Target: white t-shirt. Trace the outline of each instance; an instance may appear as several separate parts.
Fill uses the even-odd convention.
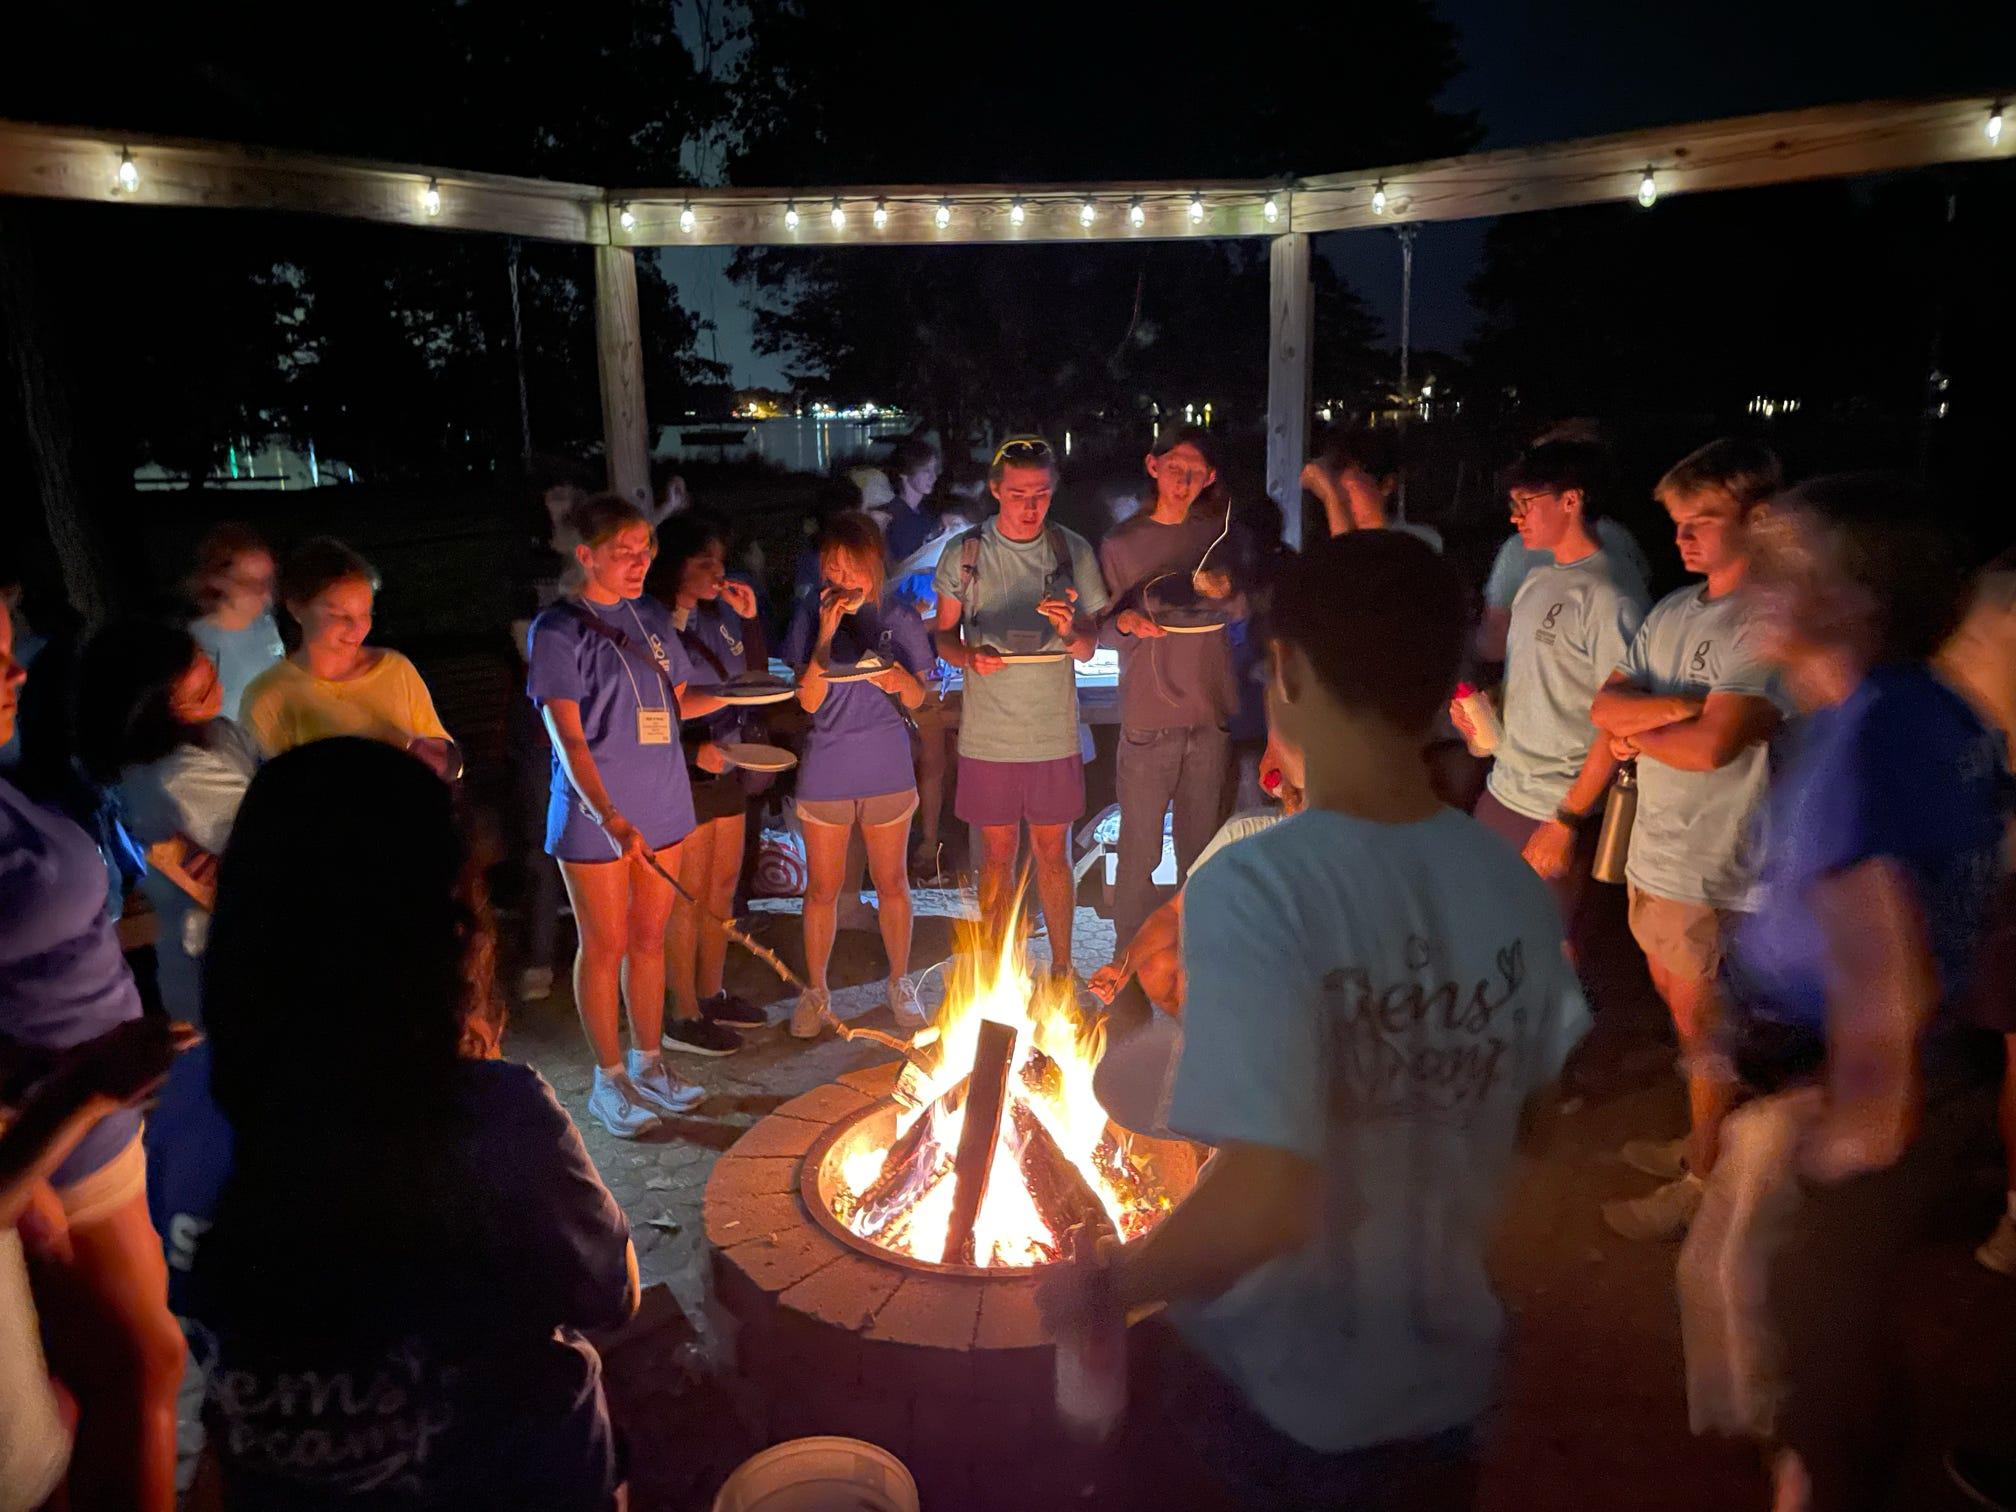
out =
[[[1264,831],[1281,822],[1285,816],[1277,806],[1273,808],[1245,810],[1230,816],[1208,842],[1192,863],[1188,875],[1193,878],[1204,864],[1233,843]]]
[[[1503,1313],[1486,1276],[1483,1252],[1507,1180],[1522,1104],[1553,1077],[1587,1025],[1587,1009],[1562,953],[1558,914],[1544,886],[1515,852],[1469,817],[1449,809],[1412,825],[1386,825],[1313,809],[1242,841],[1191,880],[1183,914],[1186,1039],[1167,1119],[1174,1130],[1214,1145],[1239,1142],[1291,1151],[1319,1167],[1320,1226],[1305,1248],[1262,1265],[1213,1302],[1174,1311],[1179,1330],[1274,1426],[1315,1450],[1334,1453],[1433,1433],[1476,1420],[1492,1397]]]

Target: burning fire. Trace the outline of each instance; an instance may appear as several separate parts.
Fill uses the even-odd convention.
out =
[[[1034,1266],[1062,1258],[1069,1228],[1080,1222],[1130,1239],[1152,1228],[1172,1203],[1145,1162],[1131,1154],[1126,1133],[1112,1127],[1092,1088],[1103,1042],[1103,1021],[1087,1022],[1067,982],[1036,977],[1027,960],[1017,919],[1011,919],[999,949],[970,949],[955,957],[936,1024],[941,1057],[930,1075],[910,1078],[918,1104],[899,1115],[892,1145],[856,1151],[841,1162],[834,1211],[853,1233],[919,1260],[987,1266]],[[972,1222],[970,1247],[947,1255],[957,1193],[956,1160],[964,1130],[983,1023],[991,1021],[1016,1031],[984,1195]]]

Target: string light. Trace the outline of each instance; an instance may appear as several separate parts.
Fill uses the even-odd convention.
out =
[[[1018,196],[1012,200],[1009,212],[1009,218],[1012,226],[1021,227],[1026,222],[1026,210],[1022,198]]]
[[[1648,209],[1654,205],[1658,196],[1658,191],[1653,168],[1648,165],[1644,171],[1637,190],[1636,198],[1641,207]]]
[[[120,189],[127,194],[136,193],[139,185],[139,172],[132,158],[129,150],[122,148],[121,159],[116,174],[116,180]]]
[[[886,199],[877,198],[872,218],[875,229],[880,230],[887,228],[888,214]]]
[[[422,196],[422,203],[426,214],[431,217],[439,215],[442,203],[437,179],[430,178]]]
[[[1189,201],[1188,214],[1190,221],[1194,224],[1201,224],[1205,216],[1205,205],[1202,193],[1194,193]]]
[[[800,217],[794,201],[787,202],[784,220],[785,227],[789,231],[797,231],[800,221]]]
[[[1263,217],[1270,224],[1277,222],[1279,218],[1280,210],[1277,196],[1270,193],[1265,200],[1262,207]]]
[[[829,217],[831,225],[836,231],[844,229],[846,221],[846,215],[841,198],[836,196],[833,201]]]
[[[1991,145],[1999,144],[2004,124],[2004,106],[1998,101],[1992,108],[1984,127],[1985,134]]]
[[[634,231],[636,224],[636,217],[630,206],[626,202],[619,205],[618,221],[621,229],[626,232]]]
[[[952,219],[952,209],[951,202],[949,198],[941,200],[934,214],[934,225],[941,231],[948,228]]]
[[[1091,197],[1087,197],[1081,204],[1079,215],[1081,225],[1089,227],[1093,224],[1097,214],[1095,201]]]
[[[679,217],[679,227],[682,233],[690,234],[696,229],[697,219],[692,205],[689,200],[682,208]]]
[[[1136,198],[1130,202],[1128,217],[1131,226],[1139,228],[1145,225],[1145,209],[1140,199]]]
[[[1383,179],[1375,185],[1371,200],[1371,210],[1376,215],[1383,215],[1386,211],[1388,201]]]

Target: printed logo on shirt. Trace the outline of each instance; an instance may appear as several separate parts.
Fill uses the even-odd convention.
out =
[[[1431,966],[1438,950],[1418,935],[1407,940],[1404,978],[1378,983],[1364,967],[1346,966],[1328,971],[1322,981],[1330,1044],[1330,1113],[1335,1121],[1360,1124],[1407,1117],[1462,1124],[1483,1104],[1503,1074],[1512,1035],[1525,1026],[1525,1008],[1512,1005],[1524,983],[1523,941],[1516,938],[1497,952],[1495,977],[1467,984],[1436,979]]]
[[[1712,640],[1704,638],[1694,650],[1690,663],[1690,671],[1701,674],[1707,670],[1708,659],[1712,646]]]
[[[670,660],[663,641],[659,635],[654,632],[647,632],[647,638],[652,655],[660,670],[669,677],[671,673]]]
[[[1565,602],[1556,602],[1548,610],[1541,623],[1541,628],[1535,633],[1535,638],[1539,643],[1551,645],[1556,642],[1556,620],[1565,607]]]

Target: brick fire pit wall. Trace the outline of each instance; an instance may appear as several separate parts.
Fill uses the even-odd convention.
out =
[[[1063,1506],[1089,1469],[1056,1428],[1053,1406],[1053,1347],[1036,1305],[1037,1278],[1025,1270],[986,1275],[939,1274],[871,1257],[843,1242],[811,1215],[800,1195],[801,1162],[829,1128],[890,1094],[900,1062],[851,1073],[793,1099],[759,1122],[719,1160],[705,1189],[704,1216],[719,1297],[740,1324],[737,1346],[741,1374],[761,1389],[770,1443],[809,1434],[844,1434],[876,1443],[903,1459],[918,1481],[926,1512]]]

